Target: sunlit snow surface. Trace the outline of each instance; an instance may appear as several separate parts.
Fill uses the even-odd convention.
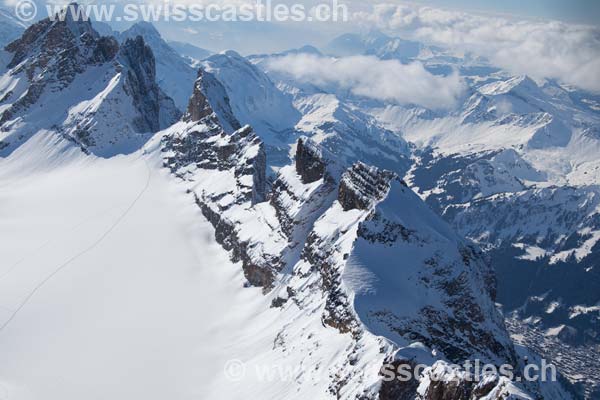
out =
[[[214,232],[188,194],[160,168],[159,155],[138,153],[104,159],[84,155],[41,132],[0,163],[0,327],[0,399],[116,399],[283,398],[310,398],[326,392],[327,379],[295,378],[293,382],[261,380],[255,366],[297,366],[306,354],[273,352],[273,339],[286,323],[290,338],[298,348],[311,343],[303,338],[303,329],[319,332],[319,346],[312,348],[312,362],[327,367],[336,361],[336,353],[350,342],[349,338],[321,327],[319,314],[304,319],[300,326],[294,326],[295,317],[270,308],[270,299],[255,288],[243,288],[242,268],[231,263],[225,251],[214,240]],[[225,363],[232,358],[248,364],[246,378],[232,382],[223,374]]]

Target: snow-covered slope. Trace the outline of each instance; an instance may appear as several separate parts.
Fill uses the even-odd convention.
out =
[[[432,52],[428,47],[418,42],[410,41],[399,38],[392,38],[378,31],[371,31],[365,35],[357,34],[344,34],[334,39],[326,46],[325,51],[329,54],[336,56],[367,55],[374,55],[383,59],[397,59],[406,62],[414,60],[421,54],[428,54]]]
[[[100,37],[86,21],[73,22],[69,14],[64,21],[44,19],[28,28],[21,38],[8,45],[6,49],[10,54],[5,71],[0,79],[0,122],[2,129],[0,136],[0,150],[3,155],[9,154],[40,130],[61,135],[75,142],[87,151],[106,156],[118,153],[127,153],[136,150],[149,138],[149,134],[169,125],[180,116],[171,99],[160,90],[155,81],[155,61],[151,51],[141,38],[128,40],[121,47],[113,37]]]
[[[396,174],[359,163],[346,170],[345,161],[310,139],[304,138],[296,145],[296,163],[280,168],[270,191],[265,184],[266,166],[264,145],[248,126],[229,134],[219,125],[219,118],[202,92],[202,85],[197,85],[185,119],[161,134],[164,163],[184,184],[204,215],[214,226],[216,240],[229,251],[232,260],[239,263],[249,284],[261,287],[275,309],[280,309],[281,317],[299,312],[304,316],[290,321],[275,334],[272,352],[277,358],[296,348],[300,361],[311,368],[321,364],[321,329],[344,338],[346,345],[338,350],[335,364],[326,363],[327,387],[318,397],[354,398],[359,394],[369,398],[384,398],[389,386],[383,385],[378,372],[384,362],[405,357],[416,346],[421,352],[413,361],[432,363],[436,360],[459,362],[471,356],[491,362],[518,364],[511,342],[493,302],[493,276],[480,255],[464,243],[400,181]],[[395,253],[386,259],[403,259],[405,264],[390,266],[378,255],[387,251]],[[496,381],[497,396],[513,389],[503,381]],[[297,393],[301,399],[306,388],[299,383]],[[416,386],[403,388],[417,396]],[[296,382],[312,378],[308,372]],[[301,350],[305,345],[314,350],[306,353]],[[423,393],[433,390],[425,385]]]
[[[175,179],[162,167],[159,136],[142,151],[121,157],[99,158],[85,154],[65,140],[38,134],[0,163],[0,186],[12,188],[1,193],[3,222],[0,226],[4,262],[0,274],[0,349],[3,355],[0,371],[2,394],[12,399],[76,399],[89,395],[90,385],[100,397],[172,398],[187,399],[200,397],[242,399],[250,393],[263,398],[293,399],[314,398],[354,398],[358,394],[375,399],[379,386],[378,369],[391,345],[365,331],[360,339],[322,324],[323,292],[319,285],[320,271],[293,274],[286,285],[279,281],[267,296],[256,288],[246,287],[240,263],[231,263],[229,256],[213,239],[215,232],[188,191],[192,181]],[[497,393],[520,393],[503,379],[492,386]],[[245,366],[245,375],[225,375],[232,360]],[[412,346],[403,353],[428,354],[422,346]],[[428,383],[424,380],[421,391],[426,394]],[[299,179],[289,173],[289,184]],[[513,398],[528,399],[524,394]]]
[[[395,171],[404,171],[408,166],[409,146],[399,135],[383,127],[372,117],[355,108],[339,100],[337,96],[330,94],[317,93],[312,95],[299,96],[295,102],[296,106],[303,114],[302,119],[296,124],[296,129],[327,149],[349,165],[359,160],[365,161],[377,166]]]
[[[111,382],[98,389],[101,397],[186,398],[204,397],[246,398],[251,392],[262,398],[384,399],[398,389],[423,399],[454,388],[418,377],[409,384],[385,385],[379,370],[388,362],[424,362],[432,368],[447,368],[449,376],[458,372],[447,363],[477,356],[489,362],[518,362],[494,303],[489,271],[477,253],[470,249],[392,173],[359,163],[351,167],[307,137],[296,145],[296,162],[281,168],[271,188],[266,184],[265,146],[248,126],[227,133],[206,94],[213,90],[200,75],[184,119],[156,135],[144,148],[125,156],[100,158],[83,152],[67,138],[38,130],[30,139],[0,160],[0,185],[11,188],[1,194],[6,223],[0,227],[6,248],[0,280],[0,348],[4,355],[0,373],[0,385],[10,398],[75,399],[100,382]],[[531,398],[502,377],[484,386],[460,383],[469,393],[477,389],[494,400],[510,394],[516,399]],[[416,266],[424,262],[421,273],[388,270],[379,258],[365,257],[371,251],[381,251],[380,245]],[[398,290],[418,275],[426,297],[418,300]],[[231,362],[243,363],[246,374],[234,378],[226,373]],[[265,380],[265,367],[284,375]],[[394,316],[373,321],[386,308]],[[368,279],[357,281],[358,264]],[[425,252],[441,257],[433,261],[424,259]],[[386,283],[385,270],[396,278]],[[362,290],[371,281],[373,291]],[[379,326],[385,319],[388,331]]]
[[[226,89],[234,114],[241,124],[250,124],[267,147],[267,161],[269,166],[279,168],[288,163],[297,139],[301,136],[307,136],[330,151],[348,166],[357,161],[362,160],[378,166],[399,171],[407,168],[408,145],[396,134],[384,128],[371,116],[341,101],[337,96],[324,93],[317,88],[291,85],[284,87],[286,94],[260,69],[266,56],[252,56],[252,63],[233,51],[212,56],[204,62],[206,70],[217,77]],[[300,52],[313,52],[310,48],[296,50]],[[276,81],[280,81],[281,76],[275,76]]]
[[[216,76],[219,81],[224,85],[231,100],[233,110],[239,121],[243,124],[249,124],[267,140],[271,136],[282,135],[300,119],[300,113],[293,107],[291,96],[282,93],[264,73],[239,54],[233,51],[228,51],[223,53],[214,55],[206,59],[203,63],[205,69]]]
[[[414,106],[390,105],[383,101],[367,99],[337,88],[296,81],[282,71],[270,71],[269,60],[282,54],[254,56],[252,61],[267,72],[280,89],[294,96],[294,104],[303,116],[296,128],[341,155],[353,153],[358,146],[358,159],[404,174],[401,163],[380,164],[389,160],[384,149],[393,149],[392,159],[403,153],[393,143],[383,140],[361,147],[354,144],[353,135],[335,135],[340,126],[364,126],[369,117],[375,118],[367,124],[376,128],[365,135],[371,139],[387,137],[376,132],[387,132],[408,142],[406,153],[411,152],[413,164],[405,177],[407,183],[460,233],[483,248],[490,257],[500,279],[499,300],[511,310],[524,304],[531,295],[540,296],[551,290],[544,304],[564,300],[566,309],[593,308],[600,301],[596,274],[599,264],[597,221],[599,213],[595,205],[600,177],[597,155],[600,148],[598,95],[550,80],[536,81],[526,76],[513,76],[470,54],[454,55],[447,50],[415,44],[413,53],[403,55],[403,40],[372,32],[367,35],[349,34],[341,37],[333,43],[338,55],[369,54],[385,59],[399,59],[403,62],[419,61],[433,74],[447,74],[457,70],[468,89],[465,96],[454,109],[443,111]],[[576,325],[578,340],[596,340],[585,335],[596,330],[592,317],[580,322],[570,321],[567,312],[556,318],[524,313],[522,317],[544,322],[539,326],[541,330]],[[583,297],[570,290],[579,279],[586,279]],[[562,363],[563,371],[577,370],[578,366],[566,366]],[[524,283],[515,285],[515,276]]]
[[[293,397],[297,389],[286,382],[267,382],[254,375],[241,387],[225,379],[223,371],[228,359],[247,359],[263,353],[260,365],[296,365],[296,359],[270,357],[275,332],[287,322],[258,290],[243,287],[244,277],[238,265],[230,262],[227,253],[214,241],[214,230],[185,191],[161,166],[160,153],[145,155],[141,152],[107,159],[86,156],[64,139],[51,140],[39,133],[0,163],[0,198],[2,205],[0,230],[3,261],[0,265],[0,394],[11,399],[77,399],[90,396],[90,387],[94,387],[94,395],[103,398],[187,399],[212,398],[242,399],[249,393],[269,393],[272,398]],[[324,359],[333,359],[346,340],[321,329]],[[304,385],[303,395],[316,397],[323,385]]]
[[[584,354],[597,352],[597,322],[592,317],[576,320],[569,317],[569,309],[593,307],[600,301],[597,273],[600,260],[599,210],[597,205],[600,177],[597,155],[600,150],[600,137],[595,133],[600,125],[600,115],[594,107],[596,95],[562,86],[556,82],[536,82],[527,77],[505,77],[489,76],[483,84],[473,84],[471,95],[460,108],[447,115],[435,115],[422,110],[411,110],[395,106],[379,108],[373,112],[388,128],[402,130],[405,138],[420,147],[407,180],[423,198],[461,233],[484,248],[493,261],[499,280],[499,301],[512,310],[518,308],[522,326],[512,324],[516,337],[529,338],[526,343],[557,363],[573,382],[581,382],[580,398],[590,398],[591,388],[599,382],[598,378],[584,378],[573,371],[584,369],[595,371],[592,376],[599,377],[600,364]],[[544,345],[537,331],[557,330],[566,326],[575,339],[558,345],[554,342]],[[543,310],[556,302],[562,303],[567,311],[550,316]],[[536,297],[544,298],[545,307],[528,307]],[[587,351],[581,351],[573,346],[574,342],[587,343]],[[559,354],[572,354],[566,359]]]
[[[424,400],[462,398],[507,399],[569,399],[559,384],[517,383],[494,375],[474,384],[456,363],[476,359],[497,365],[506,363],[521,371],[527,350],[513,345],[496,304],[495,278],[485,253],[459,235],[465,235],[497,260],[535,262],[540,255],[552,265],[594,263],[598,239],[597,188],[580,184],[593,169],[597,116],[578,93],[554,83],[496,75],[479,80],[470,78],[471,92],[459,109],[447,113],[414,107],[394,107],[264,73],[260,55],[251,62],[231,51],[208,58],[190,83],[185,115],[179,120],[173,103],[158,86],[154,55],[136,30],[155,38],[154,46],[168,53],[161,38],[145,25],[135,26],[121,47],[113,38],[100,37],[87,22],[42,20],[9,46],[5,72],[0,79],[2,124],[0,163],[1,240],[7,264],[0,265],[0,394],[17,399],[77,399],[102,381],[99,397],[156,398],[236,398],[386,400],[405,398]],[[588,335],[598,308],[590,303],[596,292],[557,301],[555,292],[537,300],[529,298],[525,308],[535,314],[544,305],[547,340],[576,338],[578,329]],[[382,379],[385,366],[414,365],[424,363],[425,371],[407,382]],[[536,277],[549,276],[539,268]]]
[[[0,49],[2,49],[9,43],[19,37],[26,28],[26,25],[14,17],[13,11],[7,7],[0,5]]]
[[[194,64],[208,57],[213,54],[211,51],[195,46],[189,43],[176,41],[167,41],[168,45],[180,54],[185,57],[189,58]]]
[[[142,21],[133,25],[119,35],[119,39],[122,43],[127,39],[134,38],[138,36],[142,36],[147,45],[152,49],[156,62],[156,79],[159,86],[168,96],[172,98],[178,108],[182,111],[186,109],[189,98],[191,96],[193,83],[196,79],[197,73],[197,69],[191,66],[191,63],[183,57],[176,51],[162,38],[157,30],[151,23]]]

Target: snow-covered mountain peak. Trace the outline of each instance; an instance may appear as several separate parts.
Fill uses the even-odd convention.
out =
[[[143,36],[145,40],[149,43],[151,43],[151,38],[160,39],[161,35],[153,24],[149,22],[145,21],[139,21],[134,24],[126,30],[121,33],[124,37],[128,37],[132,36],[137,35]]]
[[[295,162],[280,169],[272,185],[265,185],[265,148],[259,138],[247,126],[233,133],[226,133],[205,96],[200,96],[202,80],[201,75],[191,102],[198,111],[189,110],[185,122],[174,125],[162,134],[164,165],[182,180],[205,216],[214,226],[216,240],[231,253],[232,260],[239,261],[249,284],[259,286],[271,300],[271,307],[281,309],[281,319],[289,313],[301,312],[304,316],[292,322],[277,335],[287,337],[297,322],[304,326],[314,318],[322,328],[343,334],[354,343],[339,354],[342,359],[349,357],[372,366],[375,374],[367,380],[379,381],[378,371],[385,356],[418,340],[443,352],[444,356],[456,361],[476,355],[493,362],[514,362],[513,351],[493,303],[493,278],[477,252],[464,244],[394,173],[358,162],[343,171],[337,155],[309,138],[301,138],[296,145]],[[328,366],[332,380],[328,384],[332,392],[346,399],[345,390],[377,393],[378,386],[365,385],[362,378],[342,363]],[[356,268],[361,268],[363,276],[374,277],[375,292],[357,289]],[[432,294],[419,301],[402,287],[408,273],[412,292],[422,290]],[[397,267],[387,265],[377,254],[388,254],[387,260],[402,260],[407,264]],[[374,358],[367,357],[370,348],[381,348],[381,356]],[[287,346],[285,340],[273,350],[284,351]],[[406,292],[405,300],[398,303],[397,297]],[[450,335],[441,335],[435,332],[455,332]],[[322,357],[316,349],[313,357]],[[303,313],[307,306],[312,313]]]
[[[47,130],[79,145],[85,150],[101,155],[131,152],[147,140],[150,134],[168,126],[180,116],[171,99],[162,92],[156,83],[155,59],[151,50],[140,36],[125,42],[121,47],[113,37],[102,37],[95,32],[89,20],[75,21],[67,19],[63,21],[46,18],[29,27],[20,38],[8,45],[6,49],[12,56],[0,84],[0,122],[2,129],[0,150],[8,154],[40,130]]]
[[[481,384],[468,383],[464,370],[447,364],[472,360],[523,367],[496,306],[496,281],[489,262],[535,266],[536,278],[565,265],[575,265],[584,277],[591,276],[600,238],[600,194],[588,176],[598,176],[596,116],[582,105],[592,97],[568,90],[553,81],[538,83],[525,76],[514,77],[482,68],[469,77],[470,96],[459,109],[447,112],[360,98],[345,90],[296,81],[283,71],[269,72],[268,58],[298,52],[316,53],[312,47],[248,59],[231,50],[211,56],[197,72],[164,41],[153,25],[140,22],[118,36],[121,42],[97,34],[88,23],[41,21],[33,26],[0,57],[4,63],[0,80],[0,165],[0,179],[11,179],[22,164],[26,173],[47,167],[34,159],[51,152],[52,163],[71,171],[70,161],[123,171],[126,164],[134,163],[142,190],[126,213],[141,226],[156,216],[151,209],[133,207],[158,180],[171,184],[161,197],[175,196],[185,209],[186,228],[174,235],[155,227],[162,237],[172,236],[178,253],[188,251],[180,243],[189,243],[196,255],[221,245],[224,259],[204,267],[201,283],[189,277],[198,257],[188,257],[190,269],[178,277],[198,291],[220,292],[222,282],[209,276],[224,266],[233,292],[246,302],[241,318],[222,322],[222,310],[203,321],[210,335],[234,331],[226,356],[247,362],[248,372],[256,365],[308,366],[319,374],[317,380],[302,373],[290,383],[243,380],[236,385],[215,373],[203,378],[219,396],[252,392],[275,398],[334,398],[346,400],[398,400],[398,392],[417,400],[468,398],[528,398],[516,385],[542,398],[537,384],[512,384],[503,378],[489,377]],[[360,54],[422,61],[424,52],[443,68],[460,59],[446,60],[438,49],[375,32],[346,37],[362,49]],[[561,329],[548,329],[548,337],[583,338],[592,342],[597,297],[585,294],[572,301],[561,291],[565,303],[546,308],[546,315],[567,315]],[[420,362],[430,367],[408,383],[382,380],[383,365]],[[576,173],[580,186],[558,186],[559,180]],[[207,226],[199,236],[189,231],[197,222]],[[136,263],[139,246],[123,250]],[[181,117],[168,93],[173,93],[185,114]],[[166,251],[163,259],[169,273],[172,253]],[[541,300],[520,309],[524,312],[547,300]],[[102,191],[111,194],[109,178]],[[136,274],[149,272],[146,264]]]
[[[378,30],[373,29],[364,34],[352,33],[341,35],[330,42],[326,47],[326,52],[335,56],[371,55],[376,56],[382,59],[395,59],[405,63],[409,63],[418,59],[428,59],[441,54],[440,49],[425,45],[419,42],[405,39],[398,37],[391,37]]]
[[[194,84],[192,96],[189,101],[187,111],[184,117],[185,120],[196,122],[206,119],[210,119],[212,123],[218,123],[223,128],[225,132],[231,133],[241,128],[240,124],[232,112],[228,96],[223,86],[211,73],[199,69],[197,81]]]
[[[156,60],[156,79],[158,84],[167,95],[172,98],[180,111],[185,111],[197,73],[197,69],[191,66],[191,62],[179,54],[163,39],[158,31],[152,23],[142,21],[136,23],[126,30],[119,34],[119,38],[122,42],[129,38],[134,38],[138,36],[142,36],[147,45],[151,48]]]
[[[371,271],[371,291],[357,293],[354,299],[356,310],[365,324],[375,332],[383,333],[400,344],[408,338],[417,339],[431,347],[439,349],[451,360],[456,362],[469,356],[463,351],[494,362],[516,362],[510,341],[504,330],[502,320],[494,305],[495,288],[494,275],[481,253],[466,244],[399,179],[389,179],[387,186],[380,181],[381,171],[361,167],[360,181],[364,181],[364,176],[377,177],[377,185],[370,184],[370,188],[388,188],[384,196],[374,205],[373,210],[358,229],[358,237],[350,256],[350,263]],[[457,329],[463,333],[440,337],[435,332],[449,332]],[[381,191],[370,190],[372,198],[376,198]],[[458,321],[469,321],[467,328]]]
[[[216,76],[223,85],[228,93],[233,111],[241,124],[250,124],[263,139],[267,143],[280,142],[282,133],[293,127],[300,117],[298,111],[293,107],[291,97],[281,92],[264,72],[234,51],[227,51],[222,53],[213,55],[206,59],[203,63],[205,69]]]
[[[538,84],[531,78],[525,75],[511,77],[507,80],[494,82],[485,85],[479,88],[480,92],[487,95],[495,95],[506,94],[514,90],[516,94],[527,93],[533,94],[540,91]]]

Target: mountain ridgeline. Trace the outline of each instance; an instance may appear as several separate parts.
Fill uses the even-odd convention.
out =
[[[52,130],[77,144],[86,151],[105,156],[135,151],[148,139],[149,135],[172,124],[181,116],[172,100],[161,90],[156,81],[156,61],[152,52],[141,36],[129,39],[120,45],[114,37],[102,37],[92,27],[91,22],[84,20],[73,21],[71,14],[67,12],[64,17],[39,21],[25,30],[22,37],[7,45],[6,49],[12,56],[5,73],[6,83],[2,90],[1,99],[2,110],[0,120],[2,131],[0,146],[3,156],[8,154],[41,129]]]
[[[89,21],[74,21],[68,12],[62,19],[43,19],[25,29],[21,37],[7,44],[0,89],[0,158],[17,157],[27,141],[41,138],[64,150],[83,152],[91,159],[119,159],[129,155],[154,162],[197,212],[198,222],[209,221],[215,241],[241,270],[245,282],[239,291],[255,291],[268,305],[256,313],[269,315],[269,324],[258,325],[250,314],[239,331],[264,333],[269,339],[269,355],[278,361],[294,355],[301,365],[316,369],[325,380],[314,382],[300,376],[290,386],[290,398],[303,398],[318,389],[319,398],[372,400],[519,399],[565,399],[589,396],[589,387],[565,390],[561,383],[516,382],[492,373],[473,383],[459,364],[475,359],[498,366],[507,364],[520,374],[527,358],[546,351],[545,340],[592,347],[598,343],[594,283],[584,283],[579,296],[556,288],[555,276],[571,283],[596,270],[600,227],[597,188],[578,181],[591,167],[562,176],[559,168],[542,168],[546,150],[559,154],[571,145],[584,156],[583,144],[595,148],[597,115],[585,108],[582,99],[551,81],[541,87],[528,77],[476,76],[490,69],[469,67],[461,70],[472,89],[458,108],[444,114],[413,105],[390,105],[296,81],[282,73],[268,73],[268,54],[247,58],[230,51],[191,61],[177,54],[150,23],[138,23],[115,37],[98,35]],[[420,60],[431,70],[445,62],[460,62],[439,48],[371,33],[366,38],[348,34],[334,41],[329,49],[339,55],[365,54],[405,62]],[[384,379],[386,366],[425,364],[422,374],[406,381]],[[558,324],[535,348],[526,338]],[[558,267],[573,266],[568,274]],[[505,305],[504,316],[496,303]],[[522,323],[528,316],[532,327]]]

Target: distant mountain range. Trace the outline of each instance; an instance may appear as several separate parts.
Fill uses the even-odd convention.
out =
[[[584,354],[600,355],[600,160],[600,96],[554,82],[511,75],[472,55],[457,55],[440,48],[372,32],[367,35],[343,34],[322,51],[310,46],[275,54],[262,54],[246,58],[232,51],[215,54],[188,44],[165,41],[151,23],[139,23],[114,36],[102,36],[89,21],[41,21],[25,29],[1,19],[0,29],[8,33],[0,70],[0,160],[8,165],[50,155],[67,170],[100,157],[113,168],[141,157],[152,173],[165,175],[196,210],[196,218],[210,224],[212,234],[204,246],[219,245],[243,275],[255,314],[245,316],[245,323],[230,327],[248,337],[260,334],[268,348],[250,362],[289,360],[326,371],[327,380],[314,382],[300,375],[292,385],[241,381],[248,393],[276,392],[282,398],[393,399],[539,399],[596,398],[600,381],[600,361]],[[456,69],[469,89],[455,109],[444,111],[375,100],[315,83],[298,82],[286,73],[270,71],[269,60],[292,54],[310,54],[316,57],[370,55],[385,60],[422,63],[432,74],[443,75]],[[456,365],[474,358],[497,365],[508,364],[521,371],[525,360],[548,356],[562,372],[561,383],[513,382],[498,376],[473,384]],[[382,365],[425,363],[423,375],[408,382],[386,382],[381,375]],[[231,385],[215,378],[215,392],[234,398]],[[199,282],[198,291],[207,290],[213,282]]]

